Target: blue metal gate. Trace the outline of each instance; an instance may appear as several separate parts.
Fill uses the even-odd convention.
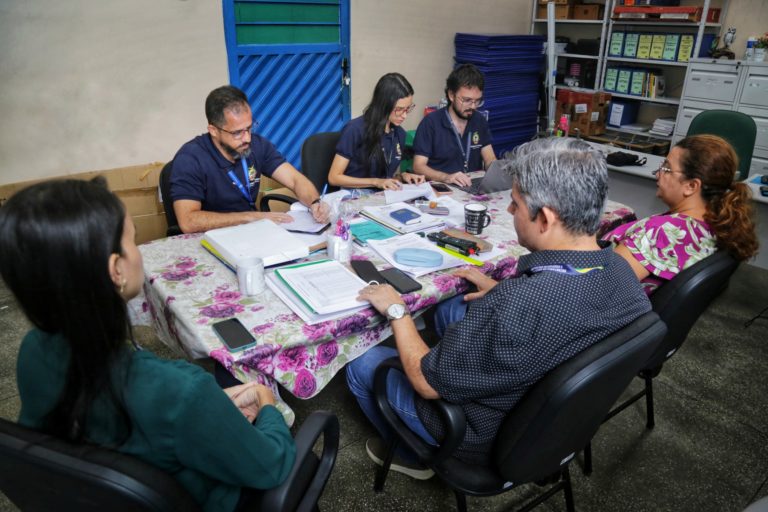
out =
[[[294,166],[299,167],[301,145],[308,136],[319,132],[339,130],[350,117],[349,65],[349,0],[223,0],[224,26],[231,84],[241,88],[247,94],[260,133],[274,143]]]

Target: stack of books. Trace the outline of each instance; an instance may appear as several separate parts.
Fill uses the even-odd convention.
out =
[[[675,124],[675,118],[658,118],[654,121],[653,126],[649,132],[650,134],[660,136],[671,136],[674,130]]]

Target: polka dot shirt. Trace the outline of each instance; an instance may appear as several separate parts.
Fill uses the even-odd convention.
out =
[[[531,386],[558,365],[624,326],[652,308],[628,264],[609,248],[597,251],[539,251],[520,258],[516,277],[503,281],[484,297],[472,302],[463,320],[450,325],[441,341],[421,360],[424,377],[443,399],[463,406],[467,419],[467,433],[457,456],[470,462],[485,463],[497,431],[503,419]],[[436,439],[442,438],[442,422],[427,401],[417,397],[418,416]],[[524,273],[534,266],[567,264],[577,268],[604,267],[584,274],[572,275],[551,271]]]

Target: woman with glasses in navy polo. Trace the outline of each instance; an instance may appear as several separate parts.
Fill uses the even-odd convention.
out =
[[[737,260],[742,261],[751,258],[757,251],[758,245],[752,213],[751,194],[747,185],[734,180],[738,164],[738,157],[728,141],[713,135],[697,135],[684,138],[675,145],[659,168],[654,172],[657,182],[657,196],[669,207],[668,211],[620,226],[603,237],[615,245],[615,251],[627,260],[649,295],[664,282],[673,278],[683,270],[719,250],[726,250]]]
[[[405,77],[398,73],[389,73],[380,78],[375,88],[371,102],[364,110],[363,115],[348,122],[342,131],[336,150],[336,154],[330,169],[328,180],[331,185],[351,189],[385,189],[396,190],[401,187],[401,182],[410,183],[422,183],[425,177],[409,173],[400,173],[399,169],[405,143],[406,134],[404,129],[400,126],[415,107],[412,100],[414,92],[412,87]]]

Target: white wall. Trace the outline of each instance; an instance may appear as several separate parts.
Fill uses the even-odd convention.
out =
[[[85,171],[106,169],[169,160],[180,145],[205,129],[203,101],[210,90],[228,81],[220,0],[0,0],[0,184]],[[351,0],[352,115],[357,117],[368,102],[378,77],[395,70],[405,75],[414,87],[417,109],[404,125],[408,129],[416,128],[424,105],[436,102],[442,95],[445,79],[452,67],[454,32],[529,33],[531,0]],[[724,26],[736,26],[739,38],[734,46],[740,58],[745,37],[768,29],[768,0],[732,0]]]
[[[221,4],[215,0],[23,0],[0,0],[0,175],[0,184],[77,172],[112,168],[170,159],[180,145],[205,129],[204,98],[211,89],[228,82]]]

